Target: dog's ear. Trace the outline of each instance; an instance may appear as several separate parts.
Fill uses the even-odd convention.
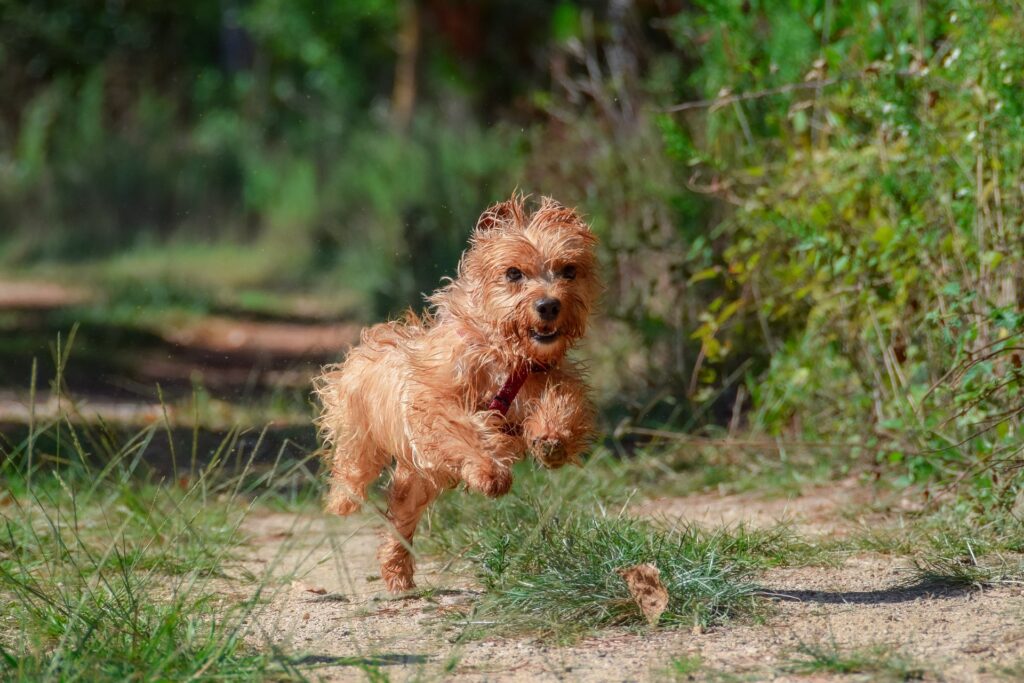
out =
[[[477,222],[474,232],[481,233],[497,228],[510,227],[523,224],[525,198],[522,194],[516,193],[508,200],[495,204],[482,213]]]

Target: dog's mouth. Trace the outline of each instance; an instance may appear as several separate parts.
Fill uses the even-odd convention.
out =
[[[535,329],[530,330],[530,338],[535,342],[542,344],[550,344],[557,340],[560,336],[560,331],[556,329],[548,331],[543,331]]]

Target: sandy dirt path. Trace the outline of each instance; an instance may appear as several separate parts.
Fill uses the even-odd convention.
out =
[[[704,669],[688,680],[877,680],[877,675],[796,674],[791,670],[802,645],[848,648],[884,647],[922,669],[922,680],[969,681],[1015,680],[1007,669],[1024,663],[1024,591],[1018,586],[973,590],[940,590],[908,586],[907,559],[867,554],[848,558],[842,566],[775,569],[764,573],[758,581],[773,598],[769,617],[762,623],[733,623],[701,633],[677,630],[635,631],[613,629],[569,647],[558,647],[530,639],[493,639],[459,642],[460,627],[445,613],[465,614],[480,590],[471,580],[443,572],[437,561],[421,560],[418,578],[421,587],[436,589],[424,596],[395,598],[383,594],[373,556],[382,524],[371,513],[347,519],[275,513],[254,516],[246,527],[253,540],[248,563],[253,570],[267,569],[284,580],[255,625],[254,645],[269,640],[295,655],[295,662],[316,666],[308,675],[327,681],[368,680],[365,666],[376,667],[391,680],[542,681],[629,681],[672,680],[669,668],[672,658],[700,656]],[[640,505],[644,514],[718,524],[718,511],[731,510],[724,521],[768,524],[784,518],[805,534],[835,533],[851,523],[840,511],[860,494],[841,483],[832,494],[820,489],[789,501],[696,496]]]

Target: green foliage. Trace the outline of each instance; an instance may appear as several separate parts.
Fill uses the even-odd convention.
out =
[[[335,265],[337,282],[376,297],[378,311],[397,311],[407,305],[418,305],[421,293],[437,286],[442,276],[451,274],[481,210],[499,198],[491,188],[513,186],[517,137],[504,127],[485,131],[468,122],[458,132],[430,116],[418,117],[408,135],[398,136],[373,127],[354,135],[348,150],[329,167],[322,184],[323,217],[314,258],[322,265]],[[288,231],[284,239],[294,239],[294,232]]]
[[[750,385],[754,399],[753,428],[816,438],[854,437],[914,482],[949,478],[968,468],[978,506],[1012,505],[1021,487],[1017,467],[1005,468],[1019,451],[1018,315],[1023,195],[1020,186],[1024,124],[1017,42],[1024,18],[1008,4],[893,2],[862,4],[797,3],[784,7],[735,2],[707,3],[700,23],[677,23],[679,45],[688,46],[695,31],[712,31],[719,37],[700,46],[700,67],[690,80],[706,98],[741,92],[752,96],[662,127],[668,150],[690,166],[720,177],[718,196],[736,206],[718,229],[724,244],[710,273],[725,296],[710,303],[695,334],[709,363],[727,365],[737,352],[748,353],[751,331],[758,332],[772,355],[765,373]]]
[[[283,3],[272,0],[244,6],[192,3],[173,10],[133,5],[90,12],[56,2],[49,10],[3,2],[0,35],[8,68],[1,81],[10,125],[0,129],[0,220],[9,227],[0,256],[5,264],[108,258],[111,253],[164,246],[169,240],[219,246],[249,242],[264,255],[252,278],[263,286],[342,287],[362,297],[367,315],[389,315],[415,303],[451,269],[480,210],[512,190],[519,145],[507,126],[483,127],[471,116],[469,100],[441,112],[433,103],[447,99],[447,86],[423,86],[422,106],[409,131],[390,124],[386,104],[394,67],[392,37],[398,29],[395,3]],[[423,60],[439,58],[426,50]]]
[[[882,0],[871,2],[700,0],[669,15],[660,3],[482,2],[457,16],[429,2],[410,15],[391,2],[332,3],[261,0],[241,7],[195,2],[169,8],[114,4],[92,12],[63,3],[1,3],[0,108],[0,222],[12,228],[0,239],[0,264],[101,258],[132,283],[157,281],[156,289],[200,286],[345,291],[346,308],[372,319],[395,313],[450,274],[478,211],[515,188],[554,195],[585,210],[601,238],[608,288],[587,359],[607,423],[668,425],[718,435],[722,424],[779,439],[832,443],[845,464],[867,454],[900,484],[970,483],[969,508],[979,519],[1000,518],[1021,496],[1020,335],[1024,138],[1020,8],[1013,2]],[[398,36],[418,30],[416,109],[407,125],[393,118]]]

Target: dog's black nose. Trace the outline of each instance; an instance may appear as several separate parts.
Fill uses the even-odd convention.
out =
[[[538,300],[535,304],[535,308],[541,319],[545,321],[553,321],[558,317],[561,305],[558,299],[548,297]]]

